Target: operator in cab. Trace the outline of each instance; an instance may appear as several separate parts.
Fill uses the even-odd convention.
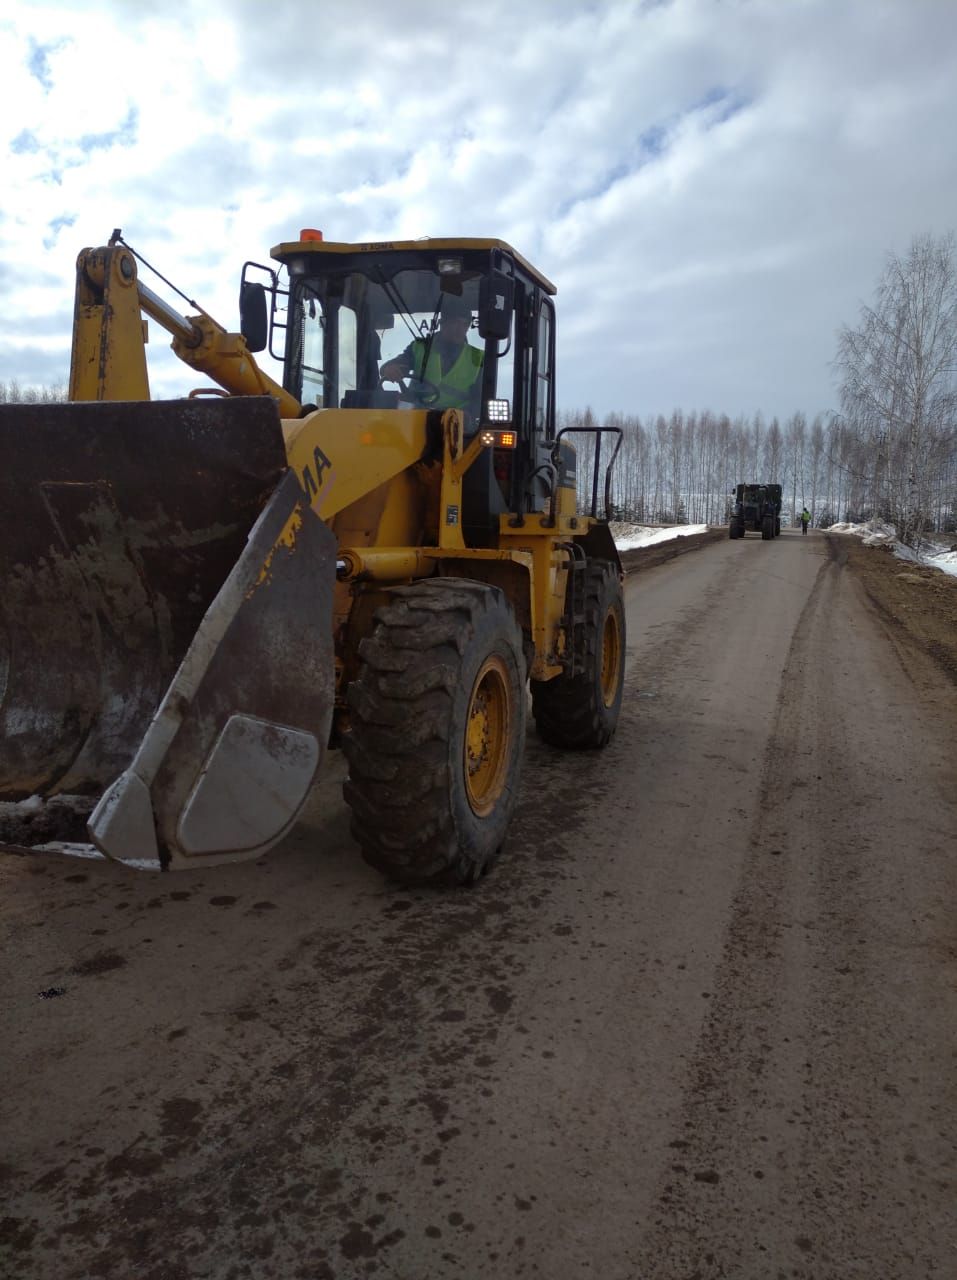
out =
[[[417,338],[399,355],[384,363],[380,369],[380,380],[396,382],[410,376],[432,385],[425,388],[422,402],[429,408],[458,408],[478,417],[481,397],[481,377],[484,355],[482,350],[469,344],[467,337],[472,321],[472,310],[465,299],[448,294],[441,303],[439,328],[431,339]]]

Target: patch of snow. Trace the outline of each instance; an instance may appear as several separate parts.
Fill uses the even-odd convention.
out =
[[[637,525],[615,522],[611,522],[610,527],[618,551],[628,550],[651,545],[679,537],[707,532],[707,524],[671,526],[666,527]]]
[[[922,562],[947,574],[957,577],[957,551],[942,551],[938,552],[926,552]]]
[[[77,857],[101,860],[105,860],[104,856],[94,845],[76,842],[55,841],[33,846],[35,852],[48,852]]]
[[[44,802],[39,795],[33,795],[23,801],[15,802],[0,802],[0,811],[5,815],[26,815],[36,813],[42,810]]]
[[[957,576],[957,551],[945,550],[925,540],[918,551],[898,541],[893,526],[875,520],[858,524],[839,522],[829,527],[825,532],[847,534],[860,537],[865,545],[878,546],[890,546],[897,558],[936,569],[953,576]]]

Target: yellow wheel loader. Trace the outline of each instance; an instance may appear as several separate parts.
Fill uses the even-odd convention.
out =
[[[589,510],[578,512],[575,449],[555,423],[555,288],[503,241],[477,239],[345,244],[308,230],[271,250],[275,265],[245,264],[240,289],[241,333],[229,333],[204,312],[183,317],[140,280],[141,259],[119,235],[78,258],[69,403],[0,407],[0,845],[18,851],[82,846],[137,868],[176,869],[256,858],[289,831],[314,784],[327,745],[345,751],[353,834],[367,860],[398,881],[468,883],[485,873],[501,850],[518,792],[529,702],[541,737],[558,748],[601,748],[613,737],[621,706],[625,643],[620,564],[603,512],[619,437],[596,432]],[[151,400],[146,355],[149,319],[172,333],[175,354],[216,384],[180,400]],[[440,319],[448,306],[462,318],[463,345],[454,361]],[[281,386],[254,359],[263,349],[283,365]]]

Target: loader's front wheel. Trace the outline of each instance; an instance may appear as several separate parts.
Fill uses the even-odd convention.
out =
[[[581,749],[604,747],[616,730],[622,701],[625,657],[625,625],[621,583],[616,567],[609,562],[595,560],[588,563],[585,573],[584,673],[571,677],[562,674],[548,681],[532,683],[533,712],[539,734],[549,744],[562,748]]]
[[[503,593],[493,586],[445,577],[394,589],[390,603],[377,610],[375,631],[358,646],[363,667],[349,690],[350,728],[342,744],[350,769],[343,793],[352,810],[352,830],[367,861],[389,876],[405,883],[443,882],[470,883],[486,872],[499,854],[517,796],[526,727],[525,670],[521,632]]]

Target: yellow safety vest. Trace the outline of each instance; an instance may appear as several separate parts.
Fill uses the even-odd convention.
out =
[[[484,352],[466,343],[462,347],[457,358],[449,368],[443,371],[439,355],[433,344],[423,376],[422,363],[426,344],[424,340],[418,339],[413,343],[413,373],[415,377],[424,379],[439,388],[439,396],[434,406],[440,408],[463,408],[468,404],[471,390],[479,376],[483,364]]]

